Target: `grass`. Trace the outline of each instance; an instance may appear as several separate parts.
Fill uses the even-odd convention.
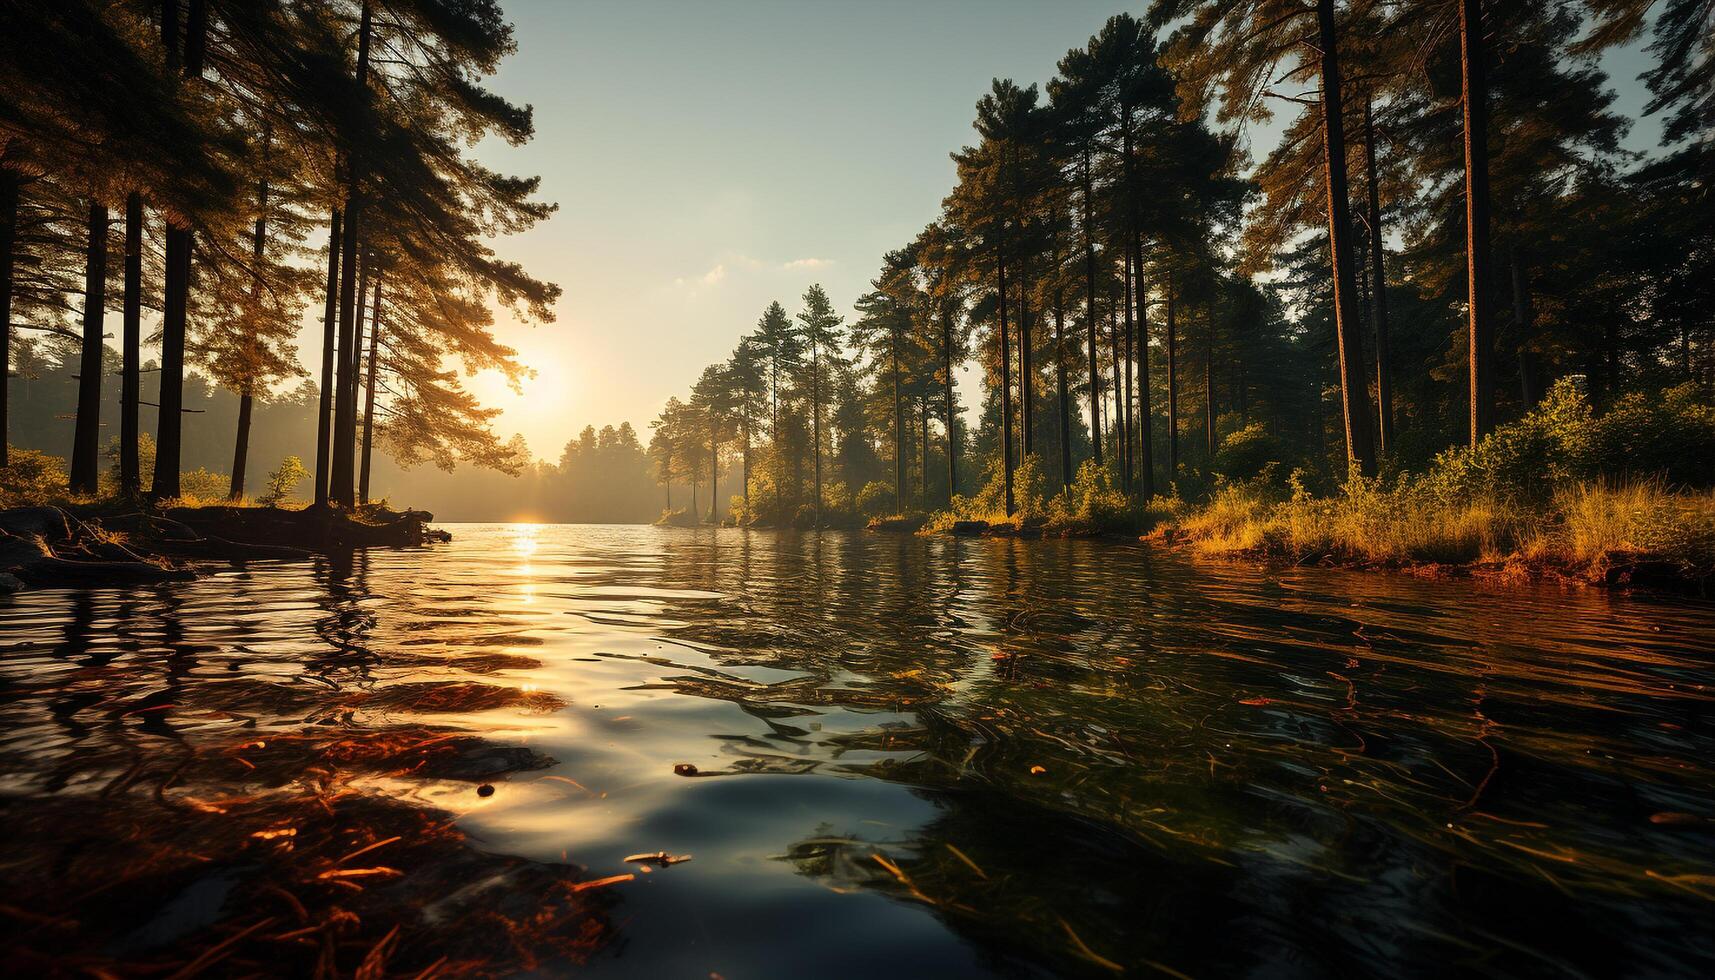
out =
[[[1155,539],[1182,542],[1201,552],[1291,561],[1384,566],[1500,566],[1512,571],[1559,573],[1615,584],[1642,581],[1705,584],[1715,575],[1715,470],[1715,408],[1694,385],[1623,396],[1599,413],[1571,380],[1561,380],[1534,411],[1497,428],[1476,446],[1447,448],[1426,469],[1385,480],[1351,477],[1331,494],[1307,493],[1302,468],[1281,481],[1292,456],[1255,426],[1229,437],[1196,504],[1175,495],[1138,502],[1120,489],[1112,471],[1087,462],[1068,489],[1051,494],[1034,455],[1016,467],[1010,516],[998,467],[993,465],[980,492],[931,517],[924,532],[949,532],[958,521],[984,521],[993,532],[1084,536],[1155,531]]]
[[[1374,481],[1355,481],[1336,497],[1277,499],[1254,487],[1228,486],[1203,506],[1169,522],[1164,537],[1181,538],[1201,553],[1244,554],[1302,562],[1314,561],[1391,566],[1422,565],[1497,565],[1562,572],[1599,582],[1646,566],[1672,577],[1701,583],[1715,574],[1715,491],[1674,492],[1658,480],[1590,481],[1563,485],[1541,502],[1486,495],[1446,500],[1422,482],[1404,481],[1387,488]]]
[[[0,509],[29,506],[91,506],[120,498],[118,473],[114,467],[100,473],[98,494],[75,494],[69,491],[66,460],[40,451],[13,446],[9,448],[9,465],[0,468]],[[308,502],[292,498],[297,485],[309,475],[297,456],[287,456],[265,479],[265,489],[260,495],[229,498],[230,476],[201,467],[181,473],[179,496],[157,502],[160,508],[191,507],[276,507],[293,510],[308,507]],[[152,471],[153,443],[145,440],[141,471],[145,476]],[[109,448],[116,455],[117,444]]]

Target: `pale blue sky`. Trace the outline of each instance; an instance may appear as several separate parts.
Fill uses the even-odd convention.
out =
[[[847,315],[887,250],[904,243],[934,216],[955,175],[948,153],[972,139],[973,105],[995,76],[1042,84],[1068,49],[1083,44],[1121,4],[1083,0],[866,0],[862,2],[576,2],[572,0],[506,0],[520,48],[491,82],[504,96],[535,105],[537,137],[525,147],[483,146],[483,160],[505,171],[542,175],[544,197],[559,203],[560,212],[536,230],[497,242],[500,252],[564,288],[556,323],[530,328],[503,322],[500,332],[541,374],[516,398],[492,378],[475,378],[472,386],[504,412],[497,427],[504,436],[521,431],[536,454],[551,460],[582,425],[631,421],[647,439],[647,424],[669,395],[683,394],[706,365],[724,357],[772,299],[794,310],[805,287],[819,280]],[[1640,104],[1634,51],[1613,66],[1628,111]]]

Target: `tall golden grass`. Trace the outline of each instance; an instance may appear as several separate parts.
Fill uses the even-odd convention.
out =
[[[1569,571],[1596,572],[1618,562],[1666,562],[1688,578],[1703,579],[1715,573],[1715,491],[1675,492],[1656,479],[1619,482],[1582,482],[1559,487],[1544,504],[1483,496],[1448,500],[1409,483],[1391,489],[1358,480],[1337,497],[1275,500],[1252,488],[1234,485],[1217,492],[1208,504],[1172,522],[1197,550],[1218,554],[1249,553],[1300,560],[1330,557],[1354,562],[1385,564],[1458,564],[1520,562],[1561,566]]]

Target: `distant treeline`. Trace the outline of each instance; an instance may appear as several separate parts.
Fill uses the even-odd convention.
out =
[[[517,476],[486,468],[462,467],[450,472],[425,464],[405,469],[389,456],[379,454],[374,461],[372,496],[431,511],[442,521],[497,521],[527,518],[550,522],[646,523],[660,516],[664,490],[654,481],[644,449],[629,422],[617,426],[589,427],[566,444],[557,463],[535,463],[519,436],[505,446],[518,466]],[[15,363],[11,403],[13,446],[64,457],[69,441],[78,394],[76,349],[67,349],[63,358],[47,347],[25,342]],[[184,471],[219,477],[190,481],[190,485],[224,485],[232,463],[231,435],[238,419],[239,396],[193,372],[185,378]],[[249,454],[256,485],[287,456],[305,457],[315,446],[315,416],[320,396],[313,382],[305,381],[296,389],[254,401]],[[111,435],[103,439],[103,468],[116,468],[117,441]],[[119,390],[105,385],[104,417],[116,417]],[[142,406],[145,430],[153,421],[154,407]],[[106,350],[110,369],[118,359],[116,351]]]

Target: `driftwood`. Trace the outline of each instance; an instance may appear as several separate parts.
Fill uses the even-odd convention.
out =
[[[16,591],[20,587],[82,587],[117,586],[195,578],[189,563],[201,561],[296,560],[357,547],[405,547],[448,539],[446,533],[427,526],[433,515],[420,511],[397,512],[374,506],[352,514],[325,508],[295,510],[267,507],[214,506],[163,510],[120,509],[110,504],[72,508],[32,507],[0,511],[0,592]]]

